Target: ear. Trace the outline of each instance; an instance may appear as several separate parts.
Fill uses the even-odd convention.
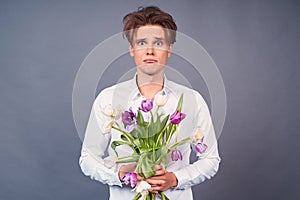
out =
[[[132,46],[133,45],[129,45],[130,56],[134,57],[134,50]]]
[[[173,47],[173,44],[171,44],[169,45],[168,54],[168,58],[171,56]]]

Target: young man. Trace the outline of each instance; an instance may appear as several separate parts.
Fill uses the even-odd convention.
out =
[[[198,160],[191,164],[189,158],[192,151],[188,143],[177,148],[181,151],[183,159],[175,162],[169,161],[166,169],[157,166],[155,175],[145,180],[151,185],[153,194],[163,190],[167,196],[172,200],[189,199],[193,199],[191,186],[198,184],[215,175],[218,169],[220,158],[218,152],[217,143],[208,108],[205,102],[199,93],[186,87],[167,80],[165,76],[164,71],[167,61],[171,54],[173,45],[175,41],[177,27],[171,15],[167,14],[156,7],[148,7],[140,9],[125,16],[123,20],[124,24],[124,33],[130,44],[130,55],[133,57],[136,64],[136,75],[133,80],[120,83],[104,90],[98,95],[94,103],[86,131],[80,159],[80,165],[84,174],[92,178],[110,186],[110,200],[128,199],[132,199],[136,193],[131,188],[122,186],[122,178],[126,173],[135,171],[136,163],[119,165],[114,165],[109,162],[114,153],[110,146],[111,142],[119,138],[121,134],[109,129],[110,134],[105,134],[110,124],[106,124],[109,115],[104,111],[108,105],[116,106],[119,105],[130,107],[135,112],[143,99],[153,100],[158,95],[163,95],[167,97],[167,101],[164,107],[165,113],[173,113],[176,107],[180,94],[184,93],[184,101],[182,110],[187,116],[180,126],[178,134],[178,141],[187,137],[200,137],[199,132],[195,135],[195,129],[198,128],[204,136],[204,141],[207,146],[205,153],[197,154]],[[118,151],[122,157],[132,153],[124,145],[119,147]]]

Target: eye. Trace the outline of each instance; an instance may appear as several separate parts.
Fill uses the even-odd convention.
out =
[[[138,45],[141,46],[145,45],[145,41],[140,41],[139,40]]]
[[[158,46],[162,46],[162,42],[160,41],[158,41],[154,43],[156,44],[154,45]]]

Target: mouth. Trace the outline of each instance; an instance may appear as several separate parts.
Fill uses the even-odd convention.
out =
[[[153,63],[157,63],[157,60],[153,59],[147,59],[143,60],[144,63],[149,64]]]

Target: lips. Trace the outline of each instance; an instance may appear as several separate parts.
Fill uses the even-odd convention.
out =
[[[154,59],[146,59],[142,61],[145,63],[156,63],[158,61]]]

